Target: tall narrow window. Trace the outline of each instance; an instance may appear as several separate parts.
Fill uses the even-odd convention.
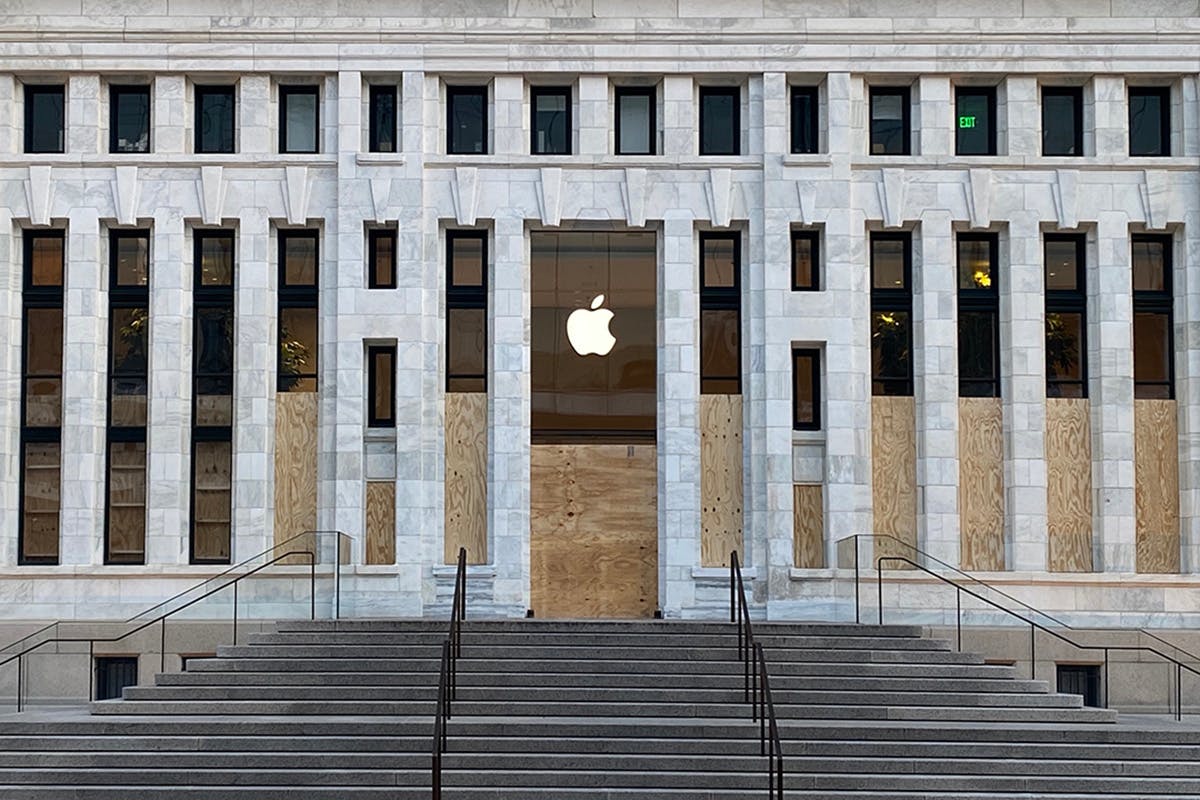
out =
[[[819,121],[818,88],[809,86],[792,86],[791,91],[791,152],[795,154],[809,154],[818,152],[819,142]]]
[[[792,247],[792,290],[797,291],[815,291],[820,289],[819,271],[820,255],[820,232],[815,230],[794,230],[791,235]]]
[[[998,273],[998,237],[994,234],[960,234],[957,241],[959,395],[965,397],[1000,397]]]
[[[1047,234],[1044,239],[1046,359],[1047,397],[1076,398],[1087,397],[1087,365],[1085,257],[1085,239],[1083,235],[1065,234]]]
[[[487,116],[487,88],[483,86],[448,86],[446,90],[447,102],[447,154],[483,154],[487,152],[488,125]]]
[[[487,328],[487,296],[486,285],[487,243],[485,231],[447,231],[447,289],[446,388],[447,392],[486,392],[487,366],[486,352]]]
[[[369,90],[369,151],[374,152],[394,153],[398,150],[397,135],[397,87],[392,85],[370,85]]]
[[[699,119],[700,130],[699,155],[738,155],[740,151],[740,89],[736,87],[701,87],[699,91],[700,102]]]
[[[136,153],[145,153],[150,151],[150,87],[143,85],[138,86],[110,86],[110,152],[117,153],[129,152]]]
[[[60,231],[26,232],[23,238],[23,311],[21,463],[21,482],[19,526],[19,564],[56,564],[59,558],[61,466],[61,431],[63,411],[63,343],[64,233]]]
[[[793,430],[819,430],[821,426],[821,390],[820,381],[821,375],[820,350],[813,348],[792,348],[793,372]]]
[[[368,289],[387,289],[396,288],[396,257],[397,235],[395,229],[369,229],[368,234]]]
[[[395,401],[396,345],[372,345],[367,348],[368,384],[368,427],[377,428],[394,428],[396,424]]]
[[[741,394],[740,368],[741,364],[740,303],[740,236],[735,233],[701,233],[700,239],[700,389],[702,394]]]
[[[61,85],[25,85],[24,90],[25,116],[25,153],[64,153],[65,135],[65,88]]]
[[[908,155],[910,151],[911,124],[910,119],[910,87],[870,87],[870,154],[875,155]]]
[[[1083,152],[1083,104],[1082,89],[1078,87],[1042,87],[1042,151],[1044,156],[1081,156]]]
[[[150,240],[148,231],[113,230],[110,234],[110,278],[107,502],[105,548],[105,564],[142,564],[145,558],[146,506],[146,440],[149,356],[149,312]]]
[[[1134,393],[1136,398],[1157,399],[1170,399],[1174,397],[1174,360],[1172,292],[1172,243],[1169,235],[1134,235],[1132,241],[1133,294]]]
[[[280,230],[278,236],[279,276],[278,361],[277,392],[316,392],[318,388],[318,296],[318,233],[314,230]]]
[[[1129,89],[1129,131],[1131,156],[1171,156],[1170,129],[1170,89],[1165,87],[1134,87]]]
[[[870,250],[872,289],[871,295],[872,395],[913,395],[913,377],[911,353],[912,335],[911,233],[872,233],[870,241]]]
[[[656,111],[656,89],[652,87],[615,87],[615,138],[617,155],[655,155],[657,134]]]
[[[233,153],[235,149],[235,87],[226,85],[196,86],[194,91],[195,99],[195,116],[194,131],[195,153]]]
[[[955,115],[956,155],[993,155],[997,154],[996,137],[996,91],[994,87],[957,87],[956,92]]]
[[[317,86],[280,86],[280,130],[279,149],[281,153],[316,153],[319,149],[319,94]]]
[[[234,356],[234,278],[235,264],[233,231],[196,231],[194,238],[194,262],[193,295],[194,300],[191,546],[190,563],[229,563],[231,556],[232,518],[232,443]]]
[[[542,155],[570,155],[572,130],[571,111],[571,87],[532,87],[531,92],[531,132],[532,136],[531,153]]]

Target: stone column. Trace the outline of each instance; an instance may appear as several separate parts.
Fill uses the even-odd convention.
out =
[[[916,99],[917,107],[913,110],[916,129],[914,141],[918,143],[913,151],[923,156],[950,156],[954,151],[954,128],[950,127],[953,119],[953,102],[949,76],[941,75],[922,75],[918,82]]]
[[[698,149],[697,111],[694,96],[693,78],[689,75],[668,75],[663,78],[661,123],[663,134],[661,154],[681,158],[689,158],[697,155]]]
[[[1100,158],[1123,159],[1127,157],[1129,152],[1129,122],[1127,97],[1124,77],[1119,75],[1098,75],[1093,78],[1092,84],[1095,155]]]
[[[238,143],[237,152],[245,154],[268,154],[276,152],[278,141],[273,122],[275,118],[275,104],[272,103],[271,80],[269,76],[257,73],[250,73],[242,76],[239,81],[240,88],[237,99],[238,113],[240,120],[238,128]]]
[[[22,302],[23,262],[20,238],[15,235],[10,210],[0,210],[0,262],[10,266],[0,277],[0,564],[6,567],[16,564],[18,556],[19,497],[21,483],[20,466],[20,409],[22,362]]]
[[[1005,92],[1007,116],[1006,129],[1008,148],[1007,153],[1018,156],[1036,156],[1041,154],[1041,109],[1039,99],[1037,78],[1032,75],[1009,76],[1006,80]]]
[[[101,88],[99,76],[94,74],[74,74],[69,77],[67,91],[66,152],[75,155],[89,155],[107,151],[107,141],[101,146],[102,136],[108,129],[100,127],[102,118],[108,115],[102,115],[100,97]]]
[[[604,156],[612,152],[611,133],[614,129],[613,125],[609,83],[607,75],[581,75],[578,82],[578,154],[584,155]]]
[[[23,112],[23,99],[20,88],[12,74],[6,74],[0,77],[0,153],[10,154],[19,152],[23,147],[20,123]]]
[[[1183,231],[1175,237],[1174,287],[1176,394],[1179,416],[1181,518],[1182,572],[1200,573],[1200,434],[1200,373],[1194,365],[1200,364],[1200,280],[1193,266],[1200,263],[1200,208],[1185,214]]]
[[[521,75],[497,75],[493,83],[493,147],[491,152],[497,155],[528,155],[530,142],[528,127],[525,123],[526,111],[524,79]]]
[[[169,74],[155,76],[152,88],[152,114],[153,128],[151,140],[154,154],[182,154],[188,150],[188,128],[192,123],[188,119],[187,106],[185,102],[185,79],[182,75]]]

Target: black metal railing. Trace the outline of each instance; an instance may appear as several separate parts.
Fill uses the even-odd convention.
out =
[[[433,734],[431,780],[433,800],[440,800],[442,783],[442,756],[448,749],[447,724],[452,715],[452,703],[456,699],[457,681],[457,661],[461,654],[461,628],[466,615],[467,592],[466,569],[466,548],[460,548],[458,557],[449,633],[442,646]]]
[[[730,553],[730,610],[731,622],[737,625],[738,655],[743,663],[745,701],[752,705],[753,720],[759,723],[761,755],[768,757],[768,772],[769,800],[782,800],[784,770],[782,744],[770,689],[769,677],[763,647],[754,640],[753,629],[737,550]]]

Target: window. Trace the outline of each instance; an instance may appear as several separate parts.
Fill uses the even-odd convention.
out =
[[[870,253],[872,286],[871,301],[872,395],[913,395],[913,377],[911,355],[912,338],[911,233],[872,233],[870,240]]]
[[[531,153],[542,155],[566,155],[571,153],[572,122],[571,117],[571,89],[567,87],[532,87],[531,92],[532,134]]]
[[[279,149],[281,153],[316,153],[319,149],[319,95],[317,86],[280,86],[280,130]]]
[[[368,289],[396,289],[396,264],[397,232],[393,229],[369,229],[368,234]]]
[[[452,154],[483,154],[487,152],[488,125],[487,120],[487,88],[483,86],[447,86],[447,153]]]
[[[368,382],[368,427],[377,428],[394,428],[396,424],[395,401],[396,345],[372,345],[367,348]]]
[[[24,90],[25,114],[25,153],[64,153],[65,135],[65,88],[60,85],[25,85]]]
[[[1042,87],[1042,151],[1044,156],[1081,156],[1083,152],[1082,88],[1077,87]]]
[[[1083,235],[1065,234],[1047,234],[1044,238],[1046,357],[1047,397],[1082,398],[1087,397],[1087,369],[1085,254],[1085,239]]]
[[[956,136],[956,155],[993,155],[997,154],[996,137],[996,91],[994,87],[957,87],[956,92],[955,124]]]
[[[820,351],[812,348],[792,348],[793,372],[793,430],[819,430],[821,426],[821,389],[820,382],[821,376]]]
[[[1171,156],[1170,131],[1170,89],[1165,87],[1134,87],[1129,89],[1129,102],[1130,156]]]
[[[1101,696],[1100,685],[1101,669],[1100,665],[1079,664],[1057,664],[1057,673],[1056,692],[1063,694],[1074,694],[1082,696],[1084,706],[1091,707],[1101,707]]]
[[[96,700],[121,699],[124,687],[136,686],[138,682],[138,658],[134,656],[106,657],[95,657],[95,672]]]
[[[150,88],[146,86],[111,86],[110,91],[110,152],[117,153],[129,152],[136,153],[150,152]]]
[[[817,153],[819,146],[819,112],[817,87],[793,86],[791,90],[791,152],[795,154],[804,154]]]
[[[318,233],[314,230],[280,230],[278,236],[279,258],[279,296],[277,392],[316,392],[318,388]]]
[[[1170,399],[1174,397],[1173,375],[1174,369],[1172,275],[1172,244],[1170,236],[1133,235],[1132,241],[1133,297],[1134,393],[1136,398],[1159,399]]]
[[[486,288],[487,242],[485,231],[460,230],[447,232],[447,285],[446,392],[484,392],[487,387],[486,333],[487,329],[487,292]]]
[[[146,439],[149,359],[149,323],[150,237],[146,230],[115,230],[110,232],[109,351],[107,490],[105,538],[105,564],[144,564],[146,523]]]
[[[875,155],[909,155],[911,127],[910,120],[910,91],[908,87],[870,87],[870,154]]]
[[[699,91],[700,103],[699,116],[700,134],[699,155],[738,155],[740,151],[740,89],[736,87],[701,87]]]
[[[654,87],[616,87],[615,92],[616,115],[615,123],[616,155],[653,155],[656,151],[657,128],[656,115],[656,91]]]
[[[231,86],[195,86],[195,152],[200,153],[233,153],[235,149],[235,88]]]
[[[791,234],[792,252],[792,290],[797,291],[815,291],[820,289],[819,272],[820,232],[815,230],[793,230]]]
[[[1000,397],[999,344],[998,238],[995,234],[959,234],[957,242],[959,395],[963,397]]]
[[[22,369],[21,482],[19,524],[19,564],[57,564],[59,557],[61,470],[61,437],[63,394],[63,298],[65,239],[63,231],[26,232],[23,237],[23,328]]]
[[[388,85],[370,85],[369,90],[369,151],[391,153],[397,152],[397,87]]]
[[[231,554],[232,522],[232,439],[234,360],[234,235],[232,231],[205,231],[195,232],[193,290],[194,312],[193,360],[192,467],[192,487],[190,563],[230,563]]]
[[[740,329],[740,237],[737,233],[701,233],[700,238],[700,388],[702,394],[741,394],[740,368],[741,362]]]

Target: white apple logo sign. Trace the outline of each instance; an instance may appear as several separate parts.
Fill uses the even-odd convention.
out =
[[[599,294],[591,301],[591,310],[578,308],[569,315],[566,327],[568,341],[579,356],[585,356],[593,353],[602,356],[607,355],[615,345],[616,339],[609,330],[609,325],[614,315],[611,310],[598,308],[603,304],[604,294]]]

